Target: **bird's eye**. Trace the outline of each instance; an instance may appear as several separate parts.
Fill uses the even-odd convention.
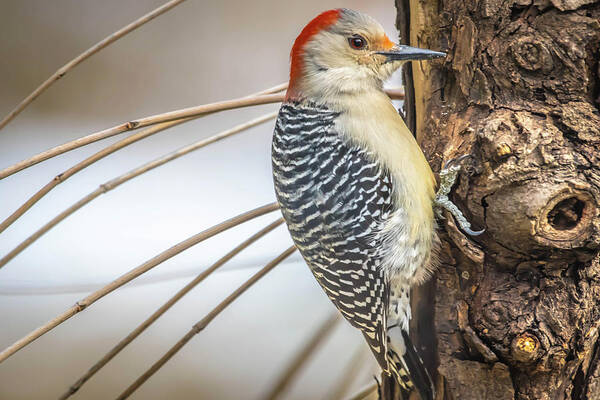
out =
[[[366,41],[363,37],[357,35],[352,37],[348,39],[350,46],[354,49],[360,50],[365,48],[367,42]]]

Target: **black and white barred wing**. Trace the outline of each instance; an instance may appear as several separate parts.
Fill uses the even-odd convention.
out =
[[[320,108],[302,108],[283,105],[280,113],[273,142],[273,166],[276,192],[292,237],[319,283],[336,306],[348,321],[362,331],[382,367],[387,370],[385,355],[385,315],[388,294],[383,272],[380,266],[381,239],[378,234],[381,224],[392,209],[392,191],[390,177],[370,156],[366,151],[347,142],[344,137],[335,131],[334,121],[337,114]]]

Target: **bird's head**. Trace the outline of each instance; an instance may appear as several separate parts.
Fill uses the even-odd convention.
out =
[[[295,41],[291,53],[290,83],[286,99],[291,100],[307,98],[315,101],[345,94],[356,94],[371,90],[382,90],[382,83],[406,61],[445,57],[444,53],[396,44],[390,40],[379,23],[367,15],[348,9],[336,9],[323,12],[307,24]]]

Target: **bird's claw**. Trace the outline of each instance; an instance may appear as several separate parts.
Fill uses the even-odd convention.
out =
[[[464,232],[472,236],[477,236],[483,233],[485,229],[478,231],[471,230],[471,225],[457,206],[450,200],[448,196],[455,182],[461,167],[461,162],[466,159],[472,157],[472,156],[468,154],[450,160],[445,163],[443,168],[440,172],[440,185],[435,199],[435,203],[437,207],[436,212],[438,216],[443,218],[441,211],[442,208],[448,210],[455,218],[457,223]]]
[[[460,167],[460,163],[464,160],[468,158],[472,158],[472,155],[468,154],[467,154],[448,160],[445,164],[442,170],[442,171],[446,170],[452,166],[458,166],[459,169]]]

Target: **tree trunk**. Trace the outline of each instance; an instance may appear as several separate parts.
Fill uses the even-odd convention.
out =
[[[600,71],[600,2],[594,0],[397,0],[398,25],[403,43],[449,53],[447,59],[412,63],[405,72],[407,91],[405,115],[434,170],[439,170],[442,162],[468,153],[473,157],[465,163],[451,197],[477,229],[486,228],[482,236],[469,237],[456,228],[451,217],[439,222],[442,239],[441,264],[435,278],[413,293],[414,338],[432,371],[437,371],[437,399],[600,399],[600,350],[597,343],[600,320],[600,232],[600,117],[599,113]]]

